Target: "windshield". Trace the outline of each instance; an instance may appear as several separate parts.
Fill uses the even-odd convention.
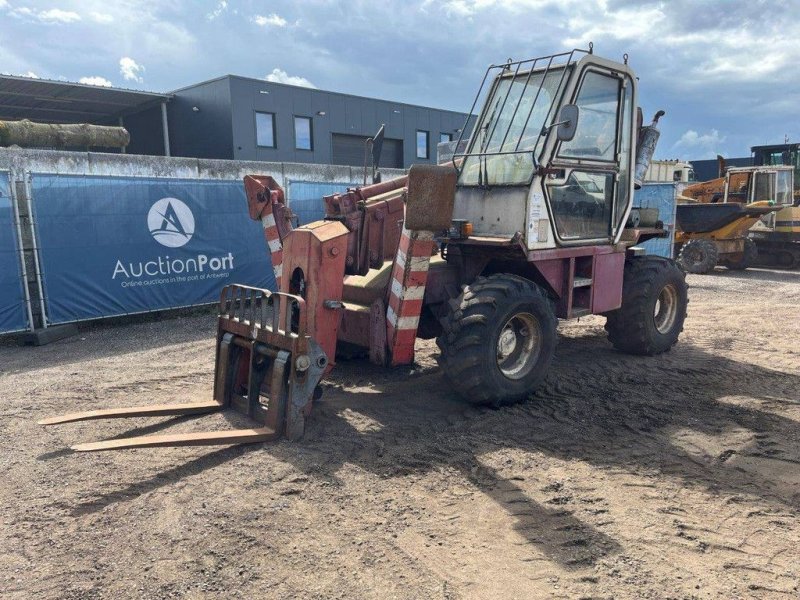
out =
[[[475,129],[459,180],[460,185],[502,185],[527,184],[533,176],[534,156],[538,156],[544,139],[540,134],[556,100],[563,77],[564,67],[547,70],[542,70],[510,76],[504,75],[498,78],[486,103],[479,126]],[[500,152],[510,153],[492,156],[479,156]]]

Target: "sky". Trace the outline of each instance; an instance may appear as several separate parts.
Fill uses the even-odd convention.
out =
[[[657,109],[666,110],[656,157],[687,159],[747,156],[751,145],[800,141],[800,123],[794,111],[800,103],[800,81],[796,67],[800,33],[800,0],[459,0],[292,0],[272,2],[243,0],[0,0],[0,72],[164,92],[228,73],[457,111],[468,111],[487,65],[550,54],[593,43],[596,54],[619,61],[626,52],[639,79],[640,103],[648,120]]]

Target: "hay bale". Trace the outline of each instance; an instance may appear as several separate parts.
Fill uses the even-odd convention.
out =
[[[38,123],[26,119],[18,121],[0,121],[0,146],[6,146],[17,145],[23,147],[54,147],[58,148],[73,147],[88,147],[121,148],[129,145],[130,139],[128,131],[122,127],[85,124],[60,124]]]

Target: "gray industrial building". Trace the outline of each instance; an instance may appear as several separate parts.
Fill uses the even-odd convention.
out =
[[[707,181],[719,177],[719,163],[717,159],[705,159],[701,160],[690,160],[694,172],[696,181]],[[725,164],[729,167],[741,167],[753,165],[753,157],[735,157],[733,158],[726,158]]]
[[[131,142],[125,151],[129,153],[204,158],[351,165],[363,165],[366,138],[374,134],[382,123],[386,125],[381,166],[403,168],[415,163],[435,162],[437,143],[457,139],[467,120],[465,113],[443,110],[228,75],[163,94],[3,75],[0,79],[0,119],[28,119],[44,122],[83,122],[114,125],[123,124],[130,132]]]

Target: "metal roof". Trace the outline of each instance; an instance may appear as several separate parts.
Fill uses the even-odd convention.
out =
[[[83,122],[104,124],[115,123],[118,118],[144,109],[170,99],[173,95],[110,87],[103,87],[71,82],[66,82],[9,75],[0,75],[0,119],[5,120],[29,119],[33,121],[57,123],[70,123]]]

